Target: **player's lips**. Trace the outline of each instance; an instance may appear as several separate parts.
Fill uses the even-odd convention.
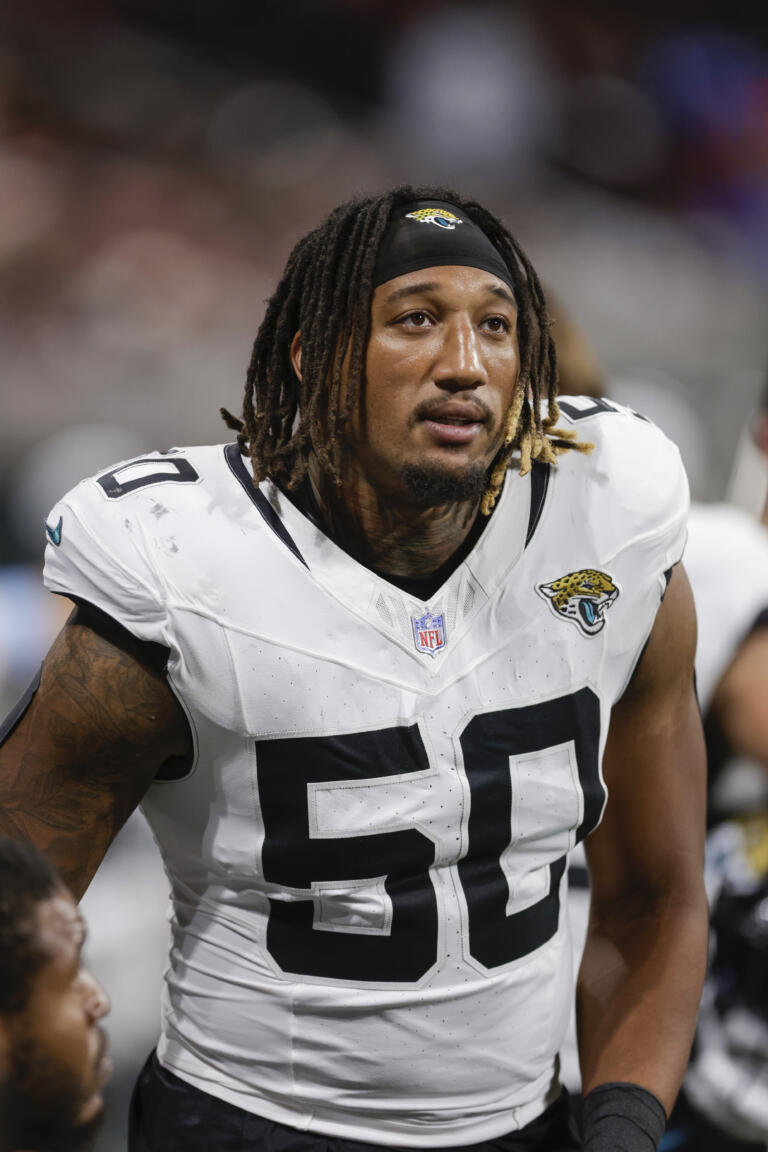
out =
[[[108,1038],[105,1032],[100,1029],[100,1044],[95,1063],[97,1076],[98,1080],[101,1085],[105,1084],[110,1078],[114,1070],[114,1066],[113,1061],[108,1052]]]
[[[480,433],[489,416],[487,409],[476,401],[447,400],[430,406],[419,414],[420,421],[434,439],[440,443],[449,444],[467,444],[476,438]]]
[[[106,1084],[111,1078],[114,1071],[114,1064],[112,1058],[105,1054],[100,1061],[98,1065],[97,1072],[99,1083],[102,1085]]]

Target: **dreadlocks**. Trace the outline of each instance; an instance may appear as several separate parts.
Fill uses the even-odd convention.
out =
[[[379,197],[352,200],[336,208],[324,222],[296,243],[258,332],[247,372],[242,420],[221,409],[226,424],[238,432],[238,444],[250,457],[256,484],[267,476],[288,490],[296,488],[305,476],[311,453],[336,484],[342,483],[332,452],[361,392],[373,289],[373,273],[380,244],[395,205],[416,199],[444,200],[459,206],[483,231],[510,266],[517,301],[520,366],[518,386],[506,416],[503,444],[493,463],[480,510],[491,513],[513,453],[520,452],[520,474],[528,473],[534,460],[553,463],[557,455],[569,449],[589,452],[591,445],[579,442],[573,432],[555,427],[560,416],[556,398],[557,366],[545,297],[537,275],[524,252],[502,223],[481,205],[444,188],[403,186]],[[301,330],[301,380],[296,376],[290,359],[291,339]],[[546,415],[542,416],[542,400],[549,400]]]

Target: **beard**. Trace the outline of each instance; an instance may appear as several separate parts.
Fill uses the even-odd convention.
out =
[[[87,1152],[92,1148],[102,1120],[103,1108],[89,1121],[82,1121],[79,1116],[83,1106],[82,1087],[76,1080],[71,1069],[52,1060],[36,1041],[22,1040],[13,1045],[10,1055],[8,1076],[0,1091],[0,1113],[3,1117],[14,1148],[33,1148],[39,1152]]]
[[[488,467],[479,461],[460,471],[444,468],[439,465],[408,465],[403,469],[402,478],[403,484],[411,499],[417,506],[425,508],[451,503],[460,503],[480,500],[486,489],[488,481]]]

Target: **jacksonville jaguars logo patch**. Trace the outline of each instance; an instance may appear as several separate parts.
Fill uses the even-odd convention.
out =
[[[429,224],[433,224],[441,228],[449,230],[454,230],[456,225],[464,223],[461,219],[449,211],[441,208],[423,208],[406,214],[405,218],[414,219],[421,223]]]
[[[600,632],[605,624],[605,614],[619,596],[619,590],[609,575],[595,569],[586,569],[567,574],[549,583],[537,585],[535,590],[548,601],[552,610],[557,616],[573,621],[585,635],[594,635]]]

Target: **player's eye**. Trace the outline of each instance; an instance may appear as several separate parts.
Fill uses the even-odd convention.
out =
[[[506,333],[511,331],[511,325],[507,317],[496,315],[485,318],[484,324],[488,330],[494,333]]]
[[[408,313],[400,318],[400,322],[403,326],[411,328],[425,328],[430,326],[432,319],[430,315],[424,311],[416,310]]]

